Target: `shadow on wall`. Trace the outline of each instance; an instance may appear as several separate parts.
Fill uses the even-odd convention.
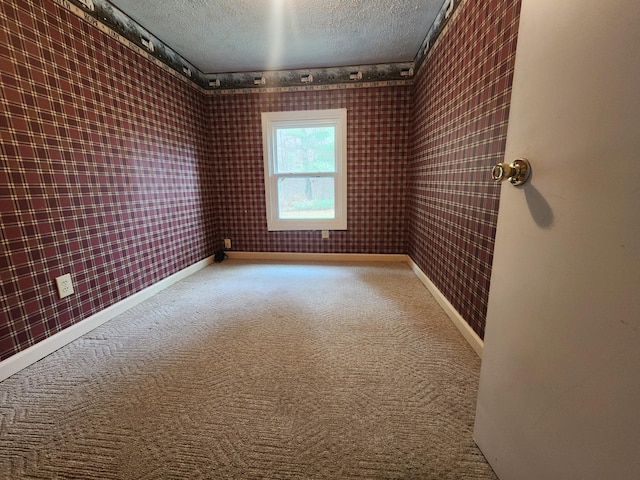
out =
[[[528,207],[532,217],[536,224],[541,227],[547,229],[552,227],[554,223],[554,217],[553,212],[549,204],[537,189],[531,184],[530,184],[525,187],[525,195]]]

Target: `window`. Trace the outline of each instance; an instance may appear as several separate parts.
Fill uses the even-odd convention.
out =
[[[262,121],[268,230],[343,230],[347,229],[346,204],[346,109],[262,113]]]

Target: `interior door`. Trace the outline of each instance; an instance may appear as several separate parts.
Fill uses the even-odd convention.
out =
[[[474,438],[501,479],[640,479],[640,175],[640,2],[636,0],[522,0],[522,6],[505,162],[524,156],[532,163],[531,181],[517,188],[505,182],[502,188]]]

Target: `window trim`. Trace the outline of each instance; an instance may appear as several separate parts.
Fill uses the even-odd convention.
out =
[[[263,147],[267,225],[269,231],[304,230],[347,230],[347,109],[338,109],[272,112],[265,112],[261,113],[262,121]],[[335,162],[335,173],[318,172],[318,176],[332,176],[335,180],[335,219],[285,219],[279,218],[278,196],[278,178],[297,175],[290,174],[275,173],[275,163],[276,133],[278,128],[287,127],[296,128],[317,126],[335,126],[336,151]]]

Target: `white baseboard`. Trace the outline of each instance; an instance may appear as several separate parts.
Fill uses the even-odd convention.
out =
[[[26,367],[38,361],[62,347],[138,304],[144,301],[175,283],[189,276],[212,263],[213,257],[211,256],[192,265],[150,286],[103,310],[83,320],[12,356],[5,360],[0,362],[0,382]]]
[[[172,275],[64,330],[0,362],[0,382],[43,358],[122,313],[156,294],[175,283],[189,276],[213,262],[213,257],[208,257]],[[331,261],[352,262],[392,262],[396,261],[407,262],[417,276],[438,302],[448,316],[477,354],[482,358],[483,342],[451,304],[417,265],[406,254],[334,254],[312,253],[262,252],[227,252],[230,258],[253,260]]]
[[[343,262],[407,262],[407,255],[403,254],[368,254],[314,253],[276,252],[258,252],[226,251],[227,255],[231,259],[256,260],[296,261],[320,261]]]
[[[442,308],[463,336],[481,359],[482,357],[484,342],[457,311],[449,301],[435,285],[410,257],[407,256],[407,262],[417,276],[438,302]]]

